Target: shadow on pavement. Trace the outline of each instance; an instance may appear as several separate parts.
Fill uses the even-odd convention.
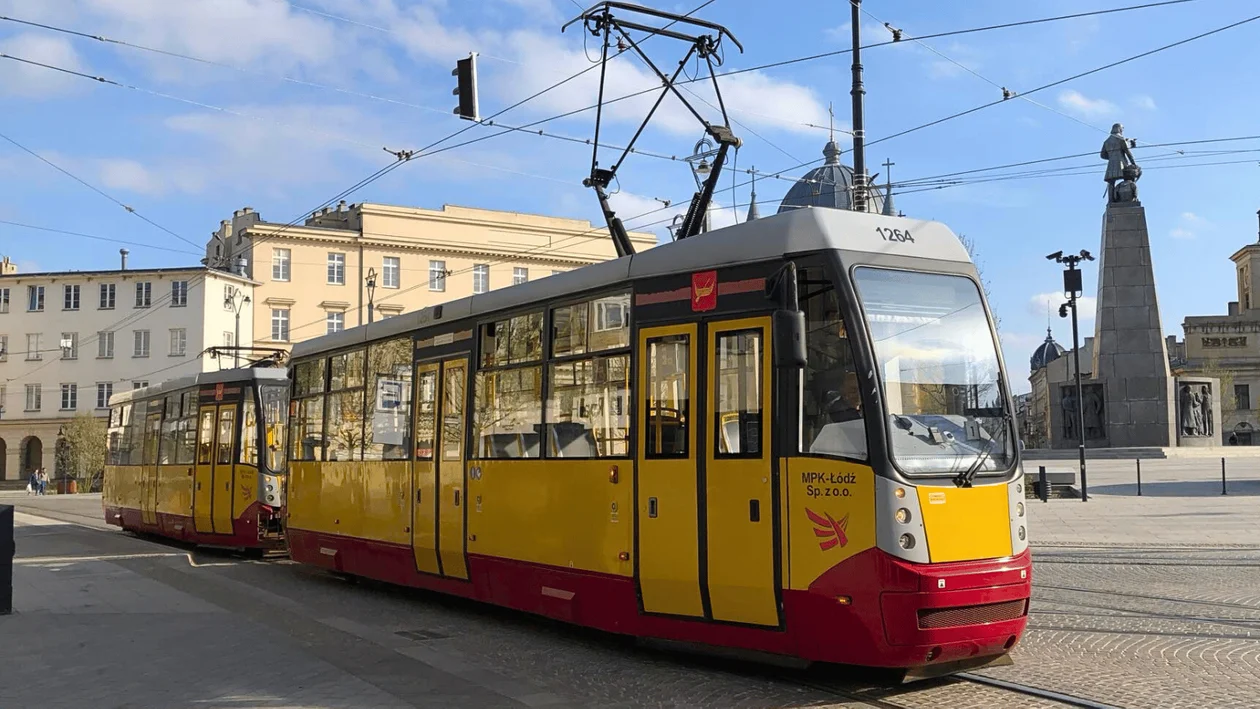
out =
[[[1153,497],[1221,497],[1221,483],[1219,478],[1214,480],[1174,481],[1144,481],[1142,485],[1142,495]],[[1260,481],[1252,480],[1241,480],[1231,481],[1227,479],[1226,489],[1229,496],[1260,496]],[[1137,496],[1137,486],[1135,482],[1130,484],[1090,485],[1089,490],[1090,494],[1125,496]]]

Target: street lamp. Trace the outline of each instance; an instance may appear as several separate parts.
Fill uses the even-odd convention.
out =
[[[1060,250],[1045,257],[1066,266],[1063,276],[1064,296],[1069,300],[1060,306],[1059,312],[1060,316],[1066,318],[1070,309],[1072,324],[1073,350],[1073,364],[1075,371],[1076,409],[1076,426],[1078,437],[1079,468],[1081,482],[1082,502],[1088,501],[1086,469],[1084,417],[1081,373],[1079,360],[1078,299],[1083,294],[1082,275],[1078,264],[1083,260],[1090,261],[1095,260],[1087,250],[1082,249],[1079,253],[1066,255]]]
[[[376,273],[374,268],[369,268],[366,278],[366,285],[368,297],[368,320],[369,324],[373,322],[374,318],[374,304],[373,297],[376,286]]]
[[[240,367],[240,319],[242,307],[251,302],[250,297],[237,287],[232,287],[231,291],[225,295],[224,306],[234,312],[235,316],[235,333],[234,340],[235,352],[234,367]]]

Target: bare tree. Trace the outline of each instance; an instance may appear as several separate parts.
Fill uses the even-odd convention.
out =
[[[996,310],[993,304],[989,279],[984,274],[984,270],[981,265],[980,252],[974,239],[964,234],[960,234],[958,238],[968,253],[979,274],[981,284],[986,298],[989,302],[990,308],[994,308],[993,318],[995,330],[1000,331],[1001,318],[996,314]]]

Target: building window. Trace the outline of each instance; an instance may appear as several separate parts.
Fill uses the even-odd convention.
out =
[[[488,264],[476,264],[473,268],[473,290],[474,294],[486,293],[490,288],[490,276]]]
[[[522,267],[513,267],[513,285],[519,285],[528,282],[529,278],[528,268]]]
[[[28,286],[28,311],[33,312],[42,312],[44,309],[44,297],[45,291],[44,286]]]
[[[25,410],[29,412],[37,412],[41,410],[42,406],[42,385],[38,384],[27,384],[25,387]]]
[[[328,312],[326,318],[327,328],[326,332],[330,334],[344,330],[344,313],[340,312]]]
[[[70,411],[77,409],[77,384],[61,384],[61,410]]]
[[[41,333],[31,333],[27,335],[27,351],[26,360],[38,360],[42,359],[41,346]]]
[[[187,337],[185,328],[173,328],[169,330],[170,340],[170,356],[185,356],[186,352]]]
[[[235,346],[234,333],[229,331],[223,331],[223,342],[226,347],[231,347]]]
[[[148,381],[133,381],[133,390],[143,389],[148,386]]]
[[[149,357],[150,353],[150,330],[134,330],[134,344],[133,357]]]
[[[8,353],[8,335],[0,335],[0,362],[7,361]]]
[[[10,306],[10,288],[0,288],[0,313],[8,313]]]
[[[338,252],[329,252],[327,259],[327,284],[345,285],[345,254]]]
[[[135,308],[146,308],[151,306],[152,286],[151,282],[137,282],[135,291],[136,295],[135,300]]]
[[[290,333],[289,327],[290,323],[290,313],[289,309],[271,309],[271,339],[275,341],[284,342],[288,342]]]
[[[76,311],[80,309],[80,285],[67,285],[63,286],[63,310]]]
[[[110,331],[102,331],[98,333],[98,358],[107,359],[114,357],[114,332]]]
[[[291,279],[291,249],[273,248],[272,271],[272,277],[273,281],[287,282]]]
[[[429,290],[437,292],[445,291],[447,274],[445,261],[439,260],[431,260],[429,263]]]
[[[109,408],[109,400],[112,396],[113,390],[113,384],[109,382],[97,384],[96,408],[101,409]]]
[[[395,289],[400,287],[400,257],[384,257],[382,269],[382,287]]]
[[[171,303],[171,307],[185,307],[187,304],[188,288],[189,283],[185,280],[179,281],[172,281]]]
[[[62,350],[62,359],[73,360],[78,358],[78,342],[79,340],[77,331],[69,333],[62,333],[59,345]]]
[[[1249,410],[1252,408],[1250,398],[1249,385],[1244,384],[1242,385],[1234,385],[1235,405],[1235,410]]]
[[[99,285],[99,309],[107,310],[111,310],[115,308],[116,300],[116,284],[108,283],[110,284],[103,283]]]

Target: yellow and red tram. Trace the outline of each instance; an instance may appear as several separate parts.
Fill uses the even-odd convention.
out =
[[[440,305],[298,344],[293,350],[286,531],[292,559],[342,572],[455,594],[617,633],[766,652],[818,661],[942,672],[1002,656],[1017,642],[1026,624],[1031,575],[1018,453],[1001,354],[975,269],[958,238],[942,224],[844,211],[801,209],[711,232],[601,264]]]
[[[261,367],[208,372],[114,395],[110,400],[109,449],[102,496],[106,521],[132,531],[155,534],[201,545],[251,549],[283,549],[282,517],[286,482],[285,462],[289,385],[286,369]]]

